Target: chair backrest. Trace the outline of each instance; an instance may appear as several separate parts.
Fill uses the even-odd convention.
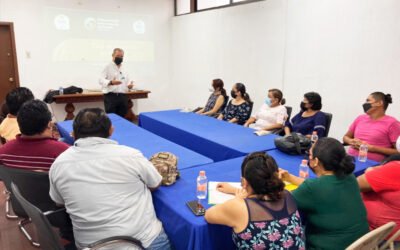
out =
[[[378,249],[379,246],[388,235],[392,232],[396,225],[397,224],[393,222],[389,222],[380,227],[366,234],[347,247],[346,250],[355,250],[374,249]]]
[[[224,111],[226,107],[229,100],[229,96],[224,96],[224,100],[223,104],[217,112],[218,113],[220,113]]]
[[[100,240],[94,243],[88,245],[88,247],[83,249],[84,250],[108,250],[115,249],[138,250],[142,250],[144,249],[140,241],[132,237],[128,236],[113,236],[108,238]]]
[[[10,177],[8,173],[9,168],[3,165],[0,165],[0,178],[2,179],[7,190],[11,193],[11,182],[12,182]],[[23,218],[27,218],[29,217],[26,213],[22,207],[19,203],[15,198],[13,200],[12,195],[13,194],[10,194],[10,199],[12,206],[13,211],[16,216]]]
[[[293,108],[290,106],[285,106],[285,107],[287,111],[287,121],[290,121],[291,116]]]
[[[332,114],[330,113],[323,112],[326,118],[325,134],[326,137],[328,137],[331,124],[332,120]]]
[[[25,198],[21,193],[19,189],[15,184],[16,183],[11,183],[11,191],[14,195],[15,198],[22,206],[31,219],[36,228],[38,236],[41,249],[46,250],[64,250],[60,243],[60,237],[56,234],[48,220],[45,214],[39,209],[31,203],[25,199]]]
[[[394,250],[394,246],[393,245],[395,241],[399,238],[399,242],[400,240],[400,229],[392,235],[389,239],[387,239],[385,243],[379,247],[379,250],[387,250],[388,248],[392,250],[393,248]]]
[[[49,188],[50,190],[48,173],[8,167],[1,165],[0,170],[6,177],[5,182],[6,187],[10,192],[11,186],[11,182],[15,183],[18,187],[23,196],[30,202],[43,211],[54,210],[56,207],[55,203],[52,200],[49,195]],[[18,202],[14,197],[13,193],[11,191],[11,201],[13,208],[14,213],[20,217],[28,218],[27,215]]]

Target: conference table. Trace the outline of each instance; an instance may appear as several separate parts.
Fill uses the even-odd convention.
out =
[[[114,127],[114,132],[111,138],[119,143],[119,144],[128,146],[140,150],[145,157],[149,158],[154,154],[160,152],[170,152],[174,154],[178,157],[178,168],[183,169],[206,164],[212,163],[213,160],[200,154],[169,141],[141,128],[121,117],[115,114],[107,114],[111,120]],[[73,144],[74,140],[71,134],[73,121],[65,121],[57,123],[61,138],[64,138],[65,142],[71,145]]]
[[[167,110],[169,111],[147,112],[139,114],[139,126],[160,136],[217,161],[225,160],[243,156],[256,151],[268,151],[276,148],[274,144],[274,139],[278,136],[273,134],[262,136],[258,136],[254,134],[254,130],[249,128],[223,121],[210,117],[193,113],[181,112],[178,110]]]
[[[166,232],[175,249],[180,250],[193,249],[198,250],[205,249],[209,250],[216,249],[235,249],[231,238],[232,229],[225,226],[208,224],[203,217],[195,216],[187,206],[185,202],[196,200],[196,179],[200,170],[205,170],[208,181],[227,182],[240,182],[241,172],[241,167],[244,157],[241,157],[213,163],[197,167],[186,169],[181,171],[181,177],[175,184],[167,187],[163,186],[153,193],[153,200],[157,216],[162,222]],[[266,152],[276,160],[278,166],[287,170],[294,175],[298,175],[299,166],[303,157],[301,156],[291,156],[276,150],[271,150]],[[370,161],[364,162],[355,161],[356,166],[354,174],[359,175],[368,167],[376,165],[376,162]],[[207,208],[211,207],[206,201],[201,204]],[[310,178],[316,177],[310,170]]]

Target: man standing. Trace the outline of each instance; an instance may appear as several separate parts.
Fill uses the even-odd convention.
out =
[[[73,135],[76,140],[74,145],[58,157],[51,167],[49,175],[50,179],[50,195],[57,204],[65,205],[67,211],[71,218],[77,247],[80,249],[85,247],[89,244],[108,237],[120,235],[131,236],[139,240],[146,249],[153,250],[170,250],[170,244],[167,236],[164,231],[161,223],[156,216],[152,201],[151,191],[157,188],[161,183],[162,178],[155,168],[143,155],[140,151],[126,146],[120,145],[115,141],[108,139],[114,130],[105,112],[98,108],[80,110],[73,123]]]
[[[112,59],[113,61],[108,64],[102,72],[101,76],[100,81],[104,95],[104,102],[106,113],[115,113],[124,118],[128,110],[128,98],[126,92],[133,87],[133,81],[129,77],[122,65],[124,55],[124,51],[120,48],[116,48],[113,50]]]

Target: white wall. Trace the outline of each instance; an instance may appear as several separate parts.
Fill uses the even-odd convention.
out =
[[[59,68],[54,72],[48,54],[53,53],[46,48],[46,34],[43,22],[46,7],[50,7],[94,11],[125,13],[132,13],[132,15],[146,15],[152,18],[155,54],[154,59],[154,74],[139,74],[133,69],[132,71],[136,73],[134,77],[143,87],[152,91],[149,99],[142,99],[136,103],[140,112],[159,108],[159,100],[166,100],[165,93],[170,87],[170,20],[173,15],[174,6],[170,1],[160,0],[150,0],[146,1],[136,0],[95,0],[66,1],[56,0],[0,0],[0,20],[14,22],[20,79],[20,85],[28,87],[33,91],[36,97],[42,99],[48,89],[56,89],[60,86],[67,86],[72,83],[83,88],[99,88],[97,81],[99,74],[98,70],[87,71],[83,69]],[[65,114],[63,104],[52,104],[57,120],[63,120]],[[102,106],[102,103],[85,103],[76,105],[76,108]],[[168,106],[167,100],[164,105]]]
[[[298,112],[304,92],[317,91],[323,96],[323,110],[334,114],[330,135],[339,139],[343,136],[352,120],[363,111],[361,106],[368,94],[374,91],[382,91],[391,93],[395,103],[389,107],[388,113],[399,119],[400,101],[400,24],[400,1],[392,0],[337,0],[333,1],[325,0],[269,0],[251,4],[188,15],[173,18],[172,25],[172,82],[175,90],[179,91],[174,103],[178,107],[194,107],[203,105],[208,95],[207,89],[213,77],[221,77],[229,90],[236,81],[244,82],[255,102],[255,108],[259,107],[268,89],[274,87],[282,89],[289,105],[294,106],[294,112]]]
[[[282,88],[282,79],[285,30],[285,15],[282,1],[266,1],[234,7],[175,17],[172,21],[172,81],[175,91],[179,91],[179,98],[175,98],[174,103],[177,107],[195,107],[204,105],[210,93],[206,90],[211,87],[212,78],[220,78],[224,80],[226,89],[229,93],[235,82],[243,82],[248,87],[248,91],[256,106],[260,105],[268,89],[274,87]]]
[[[355,117],[363,112],[361,105],[370,93],[376,91],[381,91],[392,94],[394,103],[389,106],[388,113],[400,120],[400,31],[399,27],[400,23],[400,1],[392,0],[355,0],[351,1],[341,0],[311,0],[293,1],[289,0],[288,9],[287,36],[284,78],[284,92],[290,104],[298,108],[302,93],[311,90],[317,90],[323,98],[323,110],[334,114],[330,135],[341,139]]]

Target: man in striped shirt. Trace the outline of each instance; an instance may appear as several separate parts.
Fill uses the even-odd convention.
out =
[[[32,170],[48,171],[56,158],[69,147],[67,144],[58,141],[52,138],[52,126],[51,122],[52,116],[46,104],[39,100],[32,100],[25,103],[18,112],[17,119],[21,134],[17,135],[16,139],[8,142],[0,148],[0,164],[10,167]]]

